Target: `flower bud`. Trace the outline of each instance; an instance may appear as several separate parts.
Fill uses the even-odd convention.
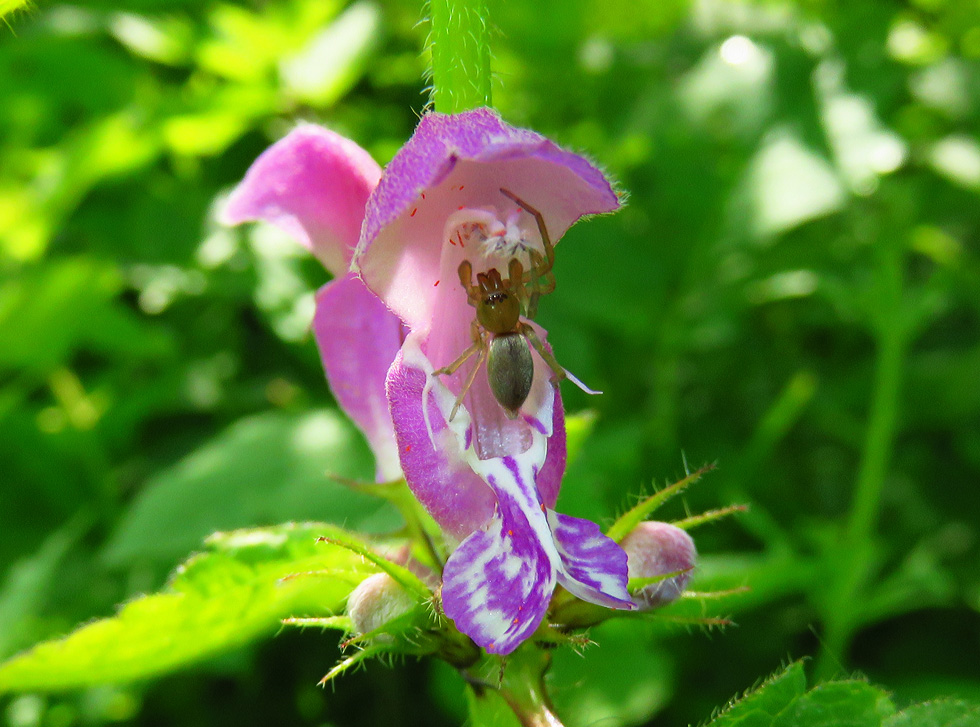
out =
[[[685,589],[691,577],[691,570],[695,565],[697,554],[693,540],[687,532],[673,525],[661,522],[647,521],[637,526],[620,544],[628,556],[628,573],[630,578],[648,578],[678,571],[682,572],[664,580],[649,585],[632,594],[639,610],[650,610],[661,607],[677,599]]]
[[[411,594],[388,574],[382,572],[370,576],[361,582],[350,594],[347,605],[347,612],[358,635],[369,633],[411,610],[416,604]],[[377,638],[390,641],[392,637],[387,635]]]

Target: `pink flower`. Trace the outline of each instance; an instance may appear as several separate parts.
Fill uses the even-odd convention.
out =
[[[553,371],[538,353],[532,353],[533,376],[527,398],[512,411],[505,411],[492,392],[477,353],[450,375],[434,373],[454,362],[472,343],[476,310],[460,280],[460,263],[469,261],[474,275],[495,269],[507,280],[511,259],[518,259],[526,272],[546,256],[535,215],[514,201],[513,196],[540,211],[552,242],[583,215],[615,211],[620,203],[605,177],[585,159],[562,149],[537,133],[508,126],[489,108],[456,115],[429,114],[381,175],[377,165],[355,143],[316,126],[301,126],[261,155],[232,195],[223,217],[229,225],[261,218],[289,231],[312,251],[337,278],[318,294],[314,328],[328,379],[339,403],[364,431],[377,458],[379,479],[394,478],[401,471],[418,500],[459,544],[445,565],[442,593],[443,609],[461,630],[490,652],[509,653],[538,628],[557,583],[588,602],[629,609],[626,554],[591,522],[554,512],[565,463],[564,414]],[[546,340],[545,331],[531,324],[538,338]],[[472,384],[453,412],[472,373]]]

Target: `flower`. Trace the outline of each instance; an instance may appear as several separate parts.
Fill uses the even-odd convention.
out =
[[[308,246],[338,278],[318,294],[314,329],[328,379],[339,403],[365,432],[377,457],[379,478],[395,476],[398,464],[415,496],[458,545],[444,566],[442,608],[458,627],[490,652],[507,654],[537,630],[557,583],[584,600],[615,608],[630,608],[626,554],[593,523],[554,512],[565,461],[564,414],[553,371],[536,353],[528,398],[513,412],[505,411],[493,396],[477,354],[450,374],[436,374],[472,346],[476,316],[460,277],[460,263],[468,260],[474,274],[496,269],[506,276],[512,258],[529,270],[544,254],[543,238],[532,213],[514,199],[538,209],[553,242],[582,216],[617,210],[620,201],[603,174],[587,161],[533,132],[508,126],[489,108],[453,115],[429,113],[382,174],[360,147],[330,131],[304,124],[268,150],[256,161],[225,207],[224,220],[231,224],[259,218],[280,226]],[[545,343],[546,332],[530,322],[536,336]]]
[[[690,581],[697,557],[694,541],[686,531],[669,523],[654,521],[647,521],[641,523],[622,540],[621,544],[628,556],[629,574],[630,578],[652,578],[669,574],[675,575],[642,588],[634,596],[638,609],[644,611],[664,606],[680,597]]]

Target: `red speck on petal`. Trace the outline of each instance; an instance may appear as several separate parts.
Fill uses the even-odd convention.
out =
[[[540,506],[540,508],[542,512],[546,512],[546,508],[544,504],[542,503]]]
[[[513,530],[508,530],[508,534],[509,536],[513,536]]]
[[[463,204],[462,206],[461,204],[458,208],[459,211],[463,210],[464,208]]]
[[[515,625],[519,623],[519,619],[518,618],[514,618],[512,622]]]
[[[436,280],[434,284],[434,287],[439,285],[439,284],[441,281],[440,280]]]
[[[406,452],[410,452],[412,448],[411,445],[406,445],[404,451]]]
[[[424,201],[425,197],[425,193],[423,192],[421,192],[421,197]]]
[[[462,191],[464,189],[464,185],[460,185],[458,188],[458,191]]]
[[[450,244],[455,245],[456,245],[456,241],[451,238],[449,240]]]
[[[459,244],[461,248],[465,247],[459,231],[457,231],[457,237]]]
[[[414,208],[411,213],[410,216],[410,217],[414,217],[417,212],[417,208]]]

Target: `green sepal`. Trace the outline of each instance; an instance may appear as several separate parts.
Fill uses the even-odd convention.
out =
[[[648,577],[635,577],[629,578],[627,586],[628,591],[633,594],[648,586],[664,581],[691,571],[693,568],[687,568]]]
[[[375,656],[390,652],[392,648],[383,644],[375,644],[364,649],[360,650],[351,656],[342,660],[331,669],[318,683],[321,687],[336,678],[361,662]]]
[[[345,534],[337,534],[327,537],[320,537],[317,542],[327,543],[347,549],[369,560],[417,598],[421,602],[429,601],[433,595],[428,586],[417,576],[408,569],[374,552],[368,547]]]
[[[334,615],[336,616],[318,617],[291,617],[282,619],[282,624],[289,626],[297,626],[301,628],[314,627],[319,627],[325,629],[336,629],[348,633],[353,630],[353,624],[350,618],[345,615]]]
[[[620,542],[653,512],[665,503],[685,490],[691,485],[699,481],[704,474],[713,469],[715,465],[706,465],[682,479],[644,499],[617,519],[605,534],[616,542]]]
[[[399,479],[380,483],[347,478],[336,475],[328,475],[335,481],[355,491],[381,498],[391,503],[399,512],[405,521],[408,535],[416,547],[413,551],[413,555],[426,565],[441,574],[443,565],[448,556],[442,544],[442,533],[440,527],[417,500],[404,479]]]
[[[671,524],[683,530],[689,530],[699,526],[719,520],[732,515],[748,511],[748,506],[743,504],[734,504],[726,507],[708,511],[677,521],[673,521]]]

